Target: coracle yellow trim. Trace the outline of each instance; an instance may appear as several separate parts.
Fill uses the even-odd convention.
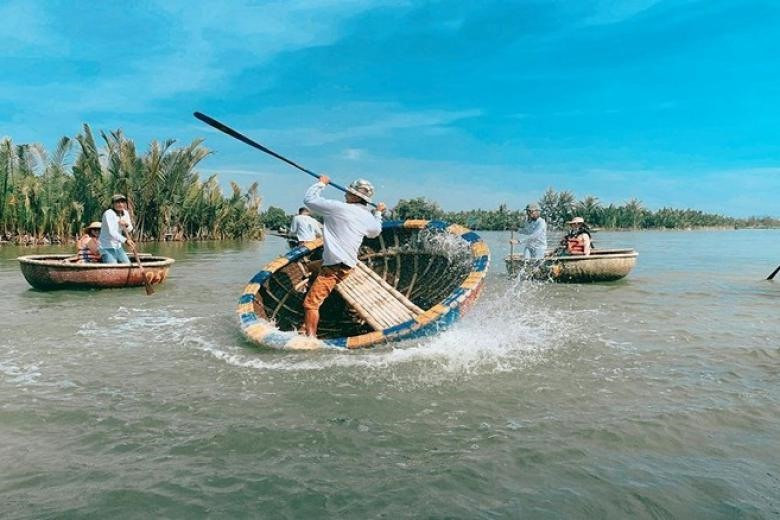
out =
[[[448,232],[459,236],[471,231],[470,229],[458,224],[453,224],[446,228],[447,233]]]
[[[484,272],[472,272],[464,281],[460,286],[461,288],[466,289],[472,289],[478,285],[481,281],[484,276]]]
[[[358,348],[375,343],[382,340],[385,337],[382,331],[376,331],[374,332],[358,336],[349,337],[347,340],[347,348]]]
[[[484,242],[480,241],[474,243],[471,248],[473,256],[478,258],[489,254],[489,250],[487,246]]]
[[[406,220],[403,224],[403,228],[421,229],[425,227],[428,223],[430,221],[426,220]]]
[[[435,319],[442,314],[448,311],[449,307],[445,305],[441,304],[436,305],[415,318],[416,321],[422,325],[427,324]]]

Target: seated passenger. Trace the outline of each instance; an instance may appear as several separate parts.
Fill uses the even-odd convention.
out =
[[[77,241],[77,247],[78,263],[96,263],[101,261],[101,254],[99,250],[99,244],[98,239],[101,227],[101,223],[96,221],[91,223],[89,226],[84,229],[84,235]]]
[[[570,231],[563,239],[565,247],[565,254],[570,255],[591,255],[591,234],[582,217],[575,217],[570,221],[566,223],[570,225]]]

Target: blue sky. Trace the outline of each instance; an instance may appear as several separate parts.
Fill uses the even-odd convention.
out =
[[[201,136],[215,153],[202,164],[201,172],[245,185],[259,180],[265,204],[296,208],[310,178],[198,123],[190,114],[196,109],[216,117],[315,171],[324,171],[343,183],[361,175],[378,185],[378,197],[392,205],[400,198],[427,196],[448,209],[525,205],[551,186],[618,203],[637,196],[647,207],[690,207],[736,215],[780,215],[780,2],[741,1],[584,0],[580,1],[416,2],[344,0],[310,0],[279,2],[85,2],[7,0],[0,7],[0,135],[53,147],[60,135],[75,135],[84,121],[99,129],[121,128],[143,148],[151,139],[175,138],[184,143]]]

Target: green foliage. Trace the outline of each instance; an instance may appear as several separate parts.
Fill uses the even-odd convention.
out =
[[[103,211],[109,206],[112,193],[127,194],[138,234],[143,240],[157,240],[167,236],[183,239],[208,239],[254,237],[261,235],[260,199],[257,184],[253,184],[245,193],[233,182],[230,197],[224,196],[214,175],[203,183],[196,172],[197,165],[211,153],[199,139],[184,147],[175,147],[175,141],[152,142],[145,155],[138,155],[134,143],[117,130],[108,134],[100,132],[103,147],[99,147],[90,127],[85,124],[82,132],[73,140],[64,136],[50,157],[40,145],[15,145],[7,138],[0,141],[0,233],[58,236],[63,240],[76,234],[89,222],[100,219]],[[75,157],[70,168],[66,164],[74,152]]]
[[[597,197],[588,195],[578,202],[571,191],[557,192],[550,187],[538,201],[544,217],[552,228],[562,228],[568,220],[575,216],[582,216],[591,227],[610,229],[654,229],[658,228],[681,229],[700,227],[780,227],[780,219],[767,217],[751,217],[747,219],[740,219],[688,209],[663,208],[654,212],[643,207],[640,200],[633,198],[620,207],[615,205],[603,206]],[[525,221],[525,210],[509,210],[503,204],[496,210],[473,210],[454,212],[443,212],[435,202],[420,198],[409,200],[401,200],[394,209],[395,217],[401,219],[439,219],[481,230],[503,230],[519,228]]]
[[[401,199],[393,210],[395,218],[400,220],[415,219],[437,220],[442,218],[444,213],[438,204],[423,198],[416,198],[407,200]]]
[[[292,217],[292,215],[287,215],[283,209],[274,206],[270,206],[267,211],[262,214],[262,221],[266,228],[277,230],[281,228],[289,228]]]

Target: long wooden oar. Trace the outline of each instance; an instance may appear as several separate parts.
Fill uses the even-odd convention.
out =
[[[515,275],[515,263],[514,252],[515,234],[514,230],[510,230],[510,263],[511,267],[510,271],[510,275]]]
[[[133,254],[138,265],[140,273],[144,280],[145,288],[147,295],[151,295],[154,293],[154,289],[149,278],[147,277],[144,269],[141,262],[140,256],[138,252],[134,242],[131,242],[131,251]]]
[[[772,280],[779,271],[780,273],[780,266],[778,266],[767,278],[767,280]]]
[[[319,179],[320,175],[304,167],[285,157],[262,145],[241,133],[214,119],[200,112],[193,112],[195,117],[216,129],[221,131],[226,134],[249,145],[286,163],[311,176]],[[334,182],[328,183],[335,188],[345,193],[353,193],[352,191]],[[376,204],[369,202],[371,206],[376,207]]]

